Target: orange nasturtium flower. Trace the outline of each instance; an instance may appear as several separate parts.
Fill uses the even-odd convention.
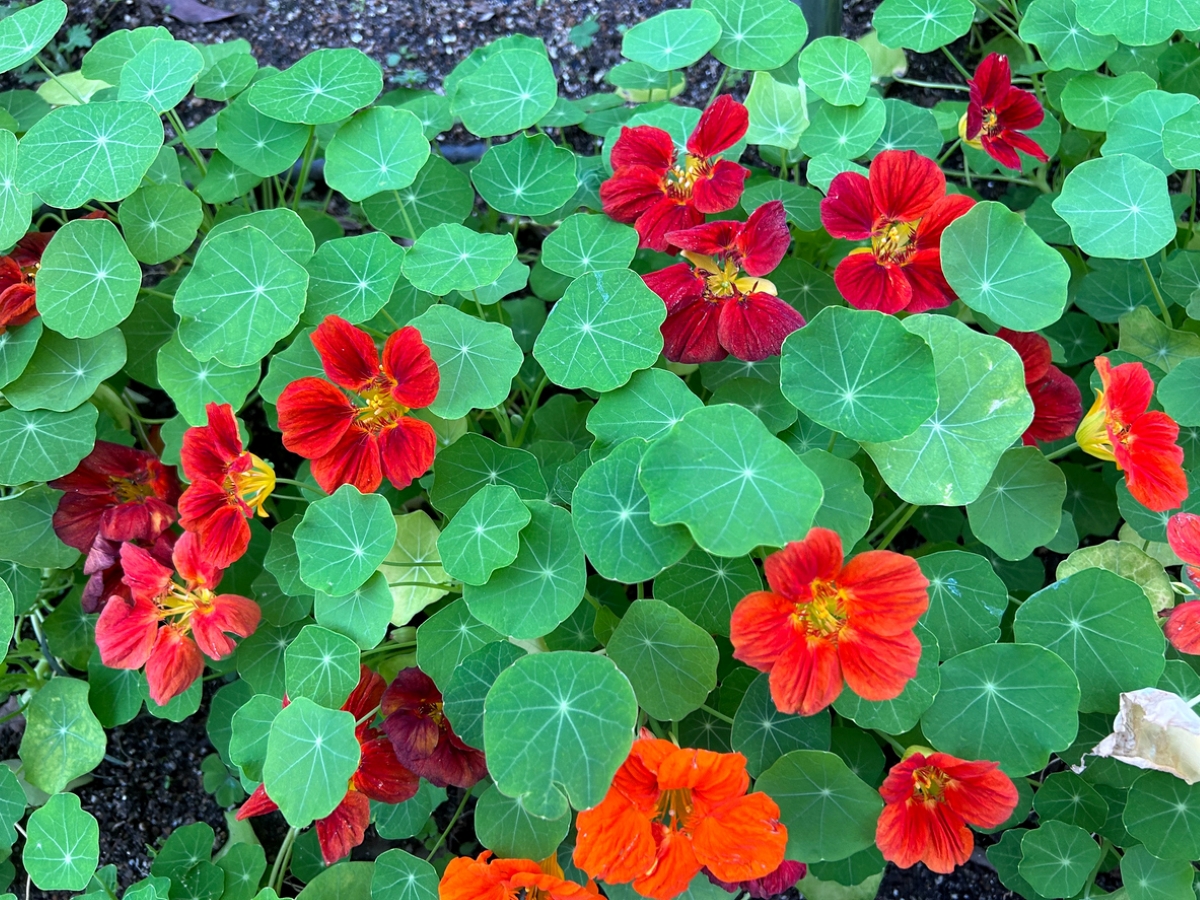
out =
[[[1168,541],[1172,551],[1184,562],[1186,573],[1194,583],[1200,583],[1200,515],[1189,513],[1176,513],[1168,522],[1167,531]],[[1190,600],[1159,613],[1167,620],[1164,626],[1164,634],[1173,647],[1180,652],[1193,655],[1200,654],[1200,600]]]
[[[764,567],[771,590],[751,593],[736,606],[730,622],[734,657],[770,675],[771,695],[778,709],[789,714],[813,715],[833,703],[846,684],[862,699],[879,701],[896,698],[915,675],[922,648],[912,629],[928,607],[928,582],[914,559],[887,550],[863,552],[844,565],[841,541],[836,532],[816,526],[803,541],[794,542],[766,559]]]
[[[721,881],[733,883],[764,877],[782,864],[787,840],[787,828],[779,822],[779,806],[763,792],[746,793],[749,786],[745,757],[737,753],[726,754],[700,749],[684,749],[643,732],[615,776],[606,797],[598,806],[577,815],[578,836],[574,854],[574,864],[590,875],[611,883],[631,883],[637,894],[657,900],[670,900],[683,892],[704,867]]]
[[[994,762],[961,760],[944,752],[909,752],[891,771],[879,789],[886,805],[877,823],[876,842],[884,857],[904,869],[920,861],[935,873],[947,874],[970,857],[974,843],[969,825],[992,829],[1008,819],[1018,802],[1018,792],[1011,780]]]
[[[529,859],[490,859],[492,851],[485,851],[476,858],[458,857],[449,863],[439,884],[439,900],[513,900],[522,896],[527,900],[581,900],[601,897],[593,881],[584,886],[565,880],[563,871],[553,856],[539,864]]]
[[[1133,362],[1112,366],[1106,357],[1100,356],[1094,361],[1102,383],[1092,407],[1084,417],[1076,433],[1076,440],[1084,451],[1098,458],[1114,462],[1125,474],[1126,484],[1133,498],[1156,513],[1178,508],[1188,496],[1187,480],[1182,465],[1184,454],[1177,442],[1179,427],[1165,412],[1148,410],[1154,390],[1154,382],[1142,363]]]

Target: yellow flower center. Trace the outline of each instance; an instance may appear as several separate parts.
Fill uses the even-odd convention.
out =
[[[364,400],[366,405],[358,408],[356,416],[356,425],[371,433],[377,433],[409,412],[409,408],[396,401],[390,392],[394,384],[386,375],[380,374],[359,396]]]
[[[140,502],[154,494],[153,488],[150,484],[136,482],[126,478],[115,477],[109,479],[111,489],[121,503]]]
[[[665,176],[663,185],[668,195],[675,199],[683,200],[690,197],[695,183],[708,167],[708,161],[703,158],[685,154],[682,162],[669,169]]]
[[[1089,454],[1106,461],[1115,461],[1113,445],[1109,431],[1109,419],[1103,391],[1097,391],[1097,396],[1091,408],[1078,427],[1076,434],[1076,440],[1080,447]]]
[[[691,789],[681,788],[663,792],[658,801],[656,815],[661,818],[665,826],[683,830],[694,808]]]
[[[743,276],[737,264],[731,258],[721,262],[711,257],[684,250],[683,255],[694,268],[704,273],[706,298],[711,302],[719,302],[735,296],[758,292],[777,295],[777,290],[774,284],[767,279],[749,276]]]
[[[251,468],[247,471],[232,475],[233,487],[235,494],[260,517],[266,517],[268,512],[262,507],[275,488],[276,476],[272,467],[255,454],[250,454]]]
[[[923,766],[913,773],[914,794],[915,798],[927,802],[941,802],[944,795],[944,790],[950,779],[942,770],[932,766]]]
[[[810,587],[812,598],[810,602],[798,605],[796,616],[810,634],[815,634],[825,638],[835,639],[846,622],[845,595],[835,582],[819,580],[815,580]]]
[[[890,222],[873,234],[871,240],[873,253],[880,262],[901,265],[906,264],[914,249],[913,243],[919,222]]]

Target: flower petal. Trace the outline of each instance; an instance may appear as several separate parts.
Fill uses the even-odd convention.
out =
[[[965,761],[944,753],[933,753],[927,759],[927,763],[940,769],[950,778],[944,789],[945,802],[969,824],[981,828],[994,828],[1005,822],[1012,814],[1019,800],[1019,794],[1011,779],[999,769],[998,763],[990,761]]]
[[[136,599],[130,602],[119,596],[112,596],[107,600],[96,623],[95,638],[103,664],[112,668],[127,669],[137,669],[142,667],[150,656],[156,640],[159,622],[159,611],[156,605],[147,599]]]
[[[206,479],[220,483],[232,470],[232,466],[243,453],[243,447],[231,406],[227,404],[208,403],[206,407],[208,425],[188,428],[184,433],[180,455],[184,473],[188,480]]]
[[[399,403],[411,409],[419,409],[429,406],[436,398],[440,384],[440,372],[418,330],[412,326],[405,326],[391,335],[384,346],[383,367],[385,373],[396,382],[391,392],[392,397]]]
[[[736,240],[741,267],[750,276],[764,276],[777,267],[785,255],[791,242],[791,238],[782,201],[774,200],[760,206],[751,213]]]
[[[877,823],[876,842],[885,859],[902,868],[908,868],[921,861],[934,872],[947,875],[968,859],[974,846],[973,835],[960,816],[943,803],[925,802],[914,799],[886,805]]]
[[[1024,366],[1026,384],[1029,385],[1045,377],[1051,365],[1051,348],[1048,340],[1036,332],[1017,332],[1003,327],[995,334],[1015,349],[1020,357]]]
[[[600,196],[604,212],[618,222],[627,223],[633,222],[655,204],[665,198],[662,172],[645,166],[625,166],[617,169],[612,176],[600,185]]]
[[[154,602],[170,589],[172,570],[158,562],[146,549],[130,543],[123,543],[120,549],[120,557],[124,583],[129,587],[134,598]]]
[[[1188,495],[1187,477],[1182,467],[1184,453],[1177,443],[1179,427],[1165,412],[1151,411],[1138,416],[1130,425],[1122,440],[1114,442],[1113,452],[1117,466],[1125,472],[1127,487],[1136,500],[1152,511],[1163,512],[1180,507]]]
[[[890,636],[876,634],[851,623],[839,632],[837,651],[845,682],[855,694],[865,700],[876,702],[894,699],[900,695],[909,681],[916,675],[922,648],[920,642],[912,631]]]
[[[338,388],[326,381],[313,377],[305,377],[289,384],[280,395],[277,407],[279,424],[285,448],[307,459],[313,459],[328,454],[338,443],[356,417],[356,408]]]
[[[366,795],[351,789],[332,813],[316,822],[316,831],[323,860],[327,866],[332,864],[343,858],[364,841],[366,829],[370,823],[370,803]]]
[[[856,627],[882,635],[895,635],[910,631],[929,607],[928,589],[929,583],[915,559],[888,550],[863,552],[854,557],[842,570],[836,580],[846,595],[845,605],[850,622]]]
[[[974,201],[971,197],[961,194],[949,194],[937,200],[929,209],[919,223],[915,237],[916,244],[919,249],[940,250],[940,238],[946,227],[973,207]]]
[[[618,138],[613,144],[610,161],[614,171],[627,166],[639,166],[658,171],[660,176],[673,166],[677,152],[673,139],[667,131],[653,126],[643,125],[634,127],[622,126]]]
[[[361,743],[361,754],[359,767],[352,779],[355,788],[376,801],[387,803],[401,803],[415,796],[420,784],[420,778],[397,759],[390,741],[386,736],[379,736]]]
[[[380,359],[373,340],[368,334],[337,315],[328,315],[311,334],[311,340],[321,359],[327,377],[336,384],[348,390],[359,392],[367,388],[380,371]]]
[[[211,659],[220,660],[232,653],[237,644],[226,635],[232,633],[244,638],[254,633],[261,619],[261,611],[257,603],[244,597],[230,594],[221,594],[212,599],[210,609],[194,611],[190,618],[193,635],[202,652]]]
[[[763,292],[754,292],[724,302],[719,306],[718,339],[721,346],[738,359],[746,361],[757,361],[780,354],[783,342],[789,334],[804,326],[805,322],[799,312],[777,296]]]
[[[1082,400],[1079,387],[1074,380],[1054,366],[1050,366],[1045,377],[1027,387],[1034,405],[1034,419],[1023,436],[1024,443],[1029,445],[1039,441],[1046,442],[1058,440],[1071,436],[1082,418]]]
[[[842,692],[843,677],[836,647],[829,641],[818,636],[797,634],[796,638],[771,669],[769,680],[773,700],[781,712],[806,716],[814,715],[832,704]]]
[[[727,150],[744,137],[748,129],[749,117],[747,108],[729,95],[724,94],[703,111],[698,123],[687,140],[687,152],[693,156],[703,158],[711,158]]]
[[[329,453],[311,460],[311,472],[315,480],[328,494],[345,484],[352,484],[362,493],[372,493],[379,487],[383,477],[378,439],[362,429],[356,426],[347,429]]]
[[[840,261],[834,271],[834,280],[839,291],[852,307],[862,310],[877,310],[891,315],[906,308],[913,299],[913,288],[902,267],[891,265],[880,265],[872,253],[867,252],[853,252]]]
[[[648,872],[656,861],[656,847],[649,819],[635,808],[619,793],[610,791],[604,800],[594,808],[580,812],[576,819],[577,837],[573,857],[574,864],[590,876],[611,883],[626,883]]]
[[[731,209],[736,206],[743,192],[745,182],[749,175],[749,170],[728,160],[717,160],[708,171],[697,178],[692,187],[692,203],[699,212],[707,214],[716,213]]]
[[[664,354],[668,360],[684,363],[718,362],[728,354],[719,341],[720,306],[707,301],[701,296],[670,310],[660,329],[664,339]]]
[[[689,836],[654,822],[652,828],[658,837],[658,844],[656,860],[652,868],[645,874],[633,881],[633,888],[639,894],[652,900],[671,900],[685,891],[692,880],[701,871],[702,865],[697,859]]]
[[[646,209],[636,220],[635,228],[639,236],[639,247],[660,252],[668,252],[669,244],[666,238],[666,234],[673,231],[690,228],[703,222],[703,214],[690,204],[664,196]]]
[[[401,490],[426,473],[433,463],[437,441],[436,432],[429,423],[409,416],[400,417],[393,425],[384,428],[379,434],[378,445],[383,474],[396,489]]]
[[[893,222],[910,222],[922,218],[936,202],[945,196],[946,178],[935,161],[910,150],[885,150],[876,155],[870,165],[868,178],[873,205],[886,220]]]
[[[264,784],[259,784],[238,810],[235,818],[240,821],[250,817],[267,814],[278,810],[278,806],[267,796]]]
[[[943,308],[951,304],[957,296],[946,280],[941,267],[939,249],[931,248],[917,251],[902,269],[911,291],[911,298],[904,311],[911,313],[924,312],[931,310]]]
[[[1179,652],[1194,655],[1200,654],[1200,599],[1182,603],[1172,608],[1168,614],[1164,629],[1165,635],[1172,646]]]
[[[733,657],[761,671],[769,671],[772,667],[794,642],[801,639],[790,619],[796,613],[796,603],[776,593],[759,591],[748,595],[739,602],[732,613],[730,624],[730,640],[734,648]]]
[[[779,821],[779,808],[773,800],[763,793],[754,793],[728,802],[701,820],[691,829],[694,852],[699,861],[723,881],[738,882],[761,878],[776,870],[783,863],[787,840],[787,829]]]
[[[774,591],[794,602],[805,602],[811,598],[811,584],[814,580],[831,581],[837,579],[843,563],[843,551],[840,536],[829,528],[813,527],[803,540],[788,543],[783,549],[768,556],[764,563],[764,569],[768,582]]]
[[[174,625],[165,625],[160,628],[152,651],[145,667],[150,696],[158,705],[163,705],[186,690],[203,674],[204,666],[203,657],[193,640]]]
[[[197,480],[187,487],[179,501],[180,525],[186,530],[197,534],[205,554],[215,567],[226,568],[245,553],[250,541],[250,527],[242,510],[217,483],[209,480]]]
[[[1200,515],[1182,512],[1174,515],[1169,519],[1167,526],[1168,543],[1172,551],[1184,562],[1190,565],[1200,565]]]
[[[820,202],[820,211],[823,227],[832,237],[853,240],[864,240],[871,236],[878,213],[872,198],[868,178],[856,172],[843,172],[835,176],[824,199]]]

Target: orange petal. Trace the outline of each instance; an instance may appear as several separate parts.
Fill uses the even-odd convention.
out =
[[[769,583],[775,592],[796,602],[808,600],[811,595],[810,585],[815,580],[834,581],[841,570],[844,556],[840,537],[835,531],[814,526],[802,541],[790,543],[781,550],[768,556],[764,564],[764,570]]]
[[[658,857],[651,870],[634,881],[633,886],[638,893],[653,900],[670,900],[685,891],[693,878],[700,872],[702,865],[696,858],[691,841],[687,835],[655,824],[655,828],[659,833]]]
[[[677,749],[663,762],[658,771],[658,785],[664,791],[686,789],[693,791],[693,799],[697,812],[702,814],[729,800],[744,795],[749,785],[745,757],[739,753],[720,753],[703,749]]]
[[[764,793],[755,793],[726,803],[693,825],[689,825],[695,855],[720,881],[739,882],[760,878],[774,871],[783,862],[787,841],[787,830],[779,821],[779,807]]]
[[[968,823],[982,828],[994,828],[1007,820],[1014,810],[1019,799],[1019,794],[1011,779],[999,769],[998,763],[989,761],[965,761],[943,753],[933,753],[928,759],[928,763],[939,768],[949,776],[950,780],[945,787],[945,802]]]
[[[592,877],[613,883],[629,882],[649,871],[655,862],[656,849],[649,819],[635,808],[619,793],[612,791],[597,807],[579,813],[577,819],[577,839],[573,857],[575,865]]]
[[[928,582],[915,559],[889,550],[863,552],[849,562],[838,577],[837,584],[846,592],[846,605],[849,621],[855,626],[882,635],[895,635],[910,631],[929,607]]]
[[[843,675],[836,648],[829,640],[815,636],[809,636],[795,641],[771,669],[770,680],[771,695],[778,709],[786,713],[807,716],[813,715],[831,705],[841,692],[843,685]]]
[[[916,674],[922,649],[919,641],[911,630],[897,635],[884,636],[850,625],[840,631],[837,651],[846,683],[861,698],[871,701],[891,700],[900,695],[906,685]]]
[[[796,610],[795,603],[776,593],[761,591],[748,594],[734,609],[730,624],[730,639],[734,649],[734,658],[762,671],[768,671],[795,641],[802,639],[802,633],[792,624],[791,619]]]
[[[960,816],[944,803],[909,800],[885,806],[877,824],[876,843],[886,859],[905,869],[921,861],[934,872],[948,874],[969,858],[974,845],[973,835]]]

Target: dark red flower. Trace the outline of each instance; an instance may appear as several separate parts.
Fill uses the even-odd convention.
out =
[[[1019,170],[1022,164],[1016,151],[1022,151],[1045,163],[1048,159],[1047,154],[1034,140],[1022,133],[1039,125],[1044,119],[1044,110],[1032,93],[1012,86],[1010,67],[1006,56],[991,52],[977,67],[974,80],[969,81],[970,92],[968,109],[960,124],[960,135],[969,146],[983,150],[994,159],[1010,169]]]
[[[386,717],[382,726],[391,741],[396,757],[408,768],[438,787],[455,786],[469,788],[479,782],[487,773],[484,753],[464,743],[455,733],[444,713],[442,696],[432,679],[418,668],[412,667],[400,671],[383,696],[380,709]]]
[[[185,530],[196,532],[207,556],[214,565],[225,569],[244,554],[250,541],[249,517],[267,515],[263,505],[275,487],[275,473],[269,464],[243,448],[233,410],[229,404],[208,403],[207,408],[208,425],[189,428],[183,435],[181,460],[185,476],[191,482],[179,499],[180,524]]]
[[[664,300],[669,314],[662,326],[665,356],[672,361],[688,363],[716,362],[730,353],[740,360],[754,361],[778,354],[786,336],[805,324],[801,314],[776,296],[775,285],[760,277],[775,269],[787,250],[791,239],[782,202],[774,200],[756,209],[745,222],[719,221],[668,233],[672,244],[681,248],[686,261],[643,276],[644,282]]]
[[[321,487],[331,493],[344,484],[352,484],[363,492],[376,491],[384,476],[399,490],[427,471],[435,458],[436,436],[432,426],[407,414],[411,410],[429,406],[436,399],[440,382],[439,371],[417,329],[408,325],[388,337],[382,359],[370,335],[341,318],[330,314],[310,336],[321,359],[328,380],[307,376],[289,384],[279,398],[278,411],[284,447],[311,461],[312,475]],[[352,403],[341,389],[354,393],[365,403],[362,407]]]
[[[957,297],[943,275],[940,262],[940,236],[946,227],[971,207],[974,201],[962,194],[947,195],[945,177],[937,163],[912,151],[891,150],[878,153],[872,161],[867,178],[853,171],[837,174],[821,204],[822,223],[831,236],[856,241],[869,239],[872,245],[855,249],[839,263],[834,273],[835,284],[852,307],[889,313],[926,311],[947,306]]]
[[[132,597],[123,580],[123,570],[120,563],[120,549],[125,542],[111,541],[99,535],[85,557],[83,572],[88,578],[81,596],[81,607],[85,613],[96,613],[109,597],[118,596],[132,604]],[[147,546],[143,542],[135,541],[128,542],[147,550],[153,558],[165,566],[171,565],[172,550],[177,539],[175,534],[168,530],[159,535],[153,543]]]
[[[90,454],[69,474],[48,483],[51,488],[64,491],[52,519],[53,529],[63,542],[85,553],[89,553],[98,537],[119,542],[138,540],[151,543],[175,521],[180,486],[173,467],[166,466],[151,453],[98,439]]]
[[[378,674],[362,666],[360,670],[360,681],[341,708],[353,715],[358,723],[355,731],[360,747],[360,763],[348,782],[346,795],[332,813],[316,822],[318,841],[325,864],[331,865],[344,857],[364,840],[366,829],[370,823],[370,800],[393,804],[404,802],[416,794],[420,778],[402,765],[396,758],[387,737],[370,724],[384,691],[384,681]],[[260,784],[237,812],[237,820],[274,812],[279,808],[267,795],[264,785]]]
[[[739,882],[726,882],[719,879],[707,869],[703,870],[711,882],[730,893],[736,894],[743,891],[754,900],[768,900],[787,891],[807,874],[806,864],[790,860],[784,860],[774,872],[760,878]]]
[[[1037,332],[1016,332],[1002,327],[996,335],[1010,344],[1018,353],[1024,365],[1026,386],[1034,405],[1033,421],[1023,435],[1023,444],[1034,447],[1038,442],[1051,442],[1071,436],[1082,418],[1082,401],[1080,389],[1072,379],[1051,363],[1051,349],[1048,340]]]
[[[615,173],[601,185],[600,194],[605,212],[616,221],[635,224],[641,247],[667,253],[670,244],[667,233],[702,224],[705,215],[732,209],[739,200],[749,171],[736,163],[716,158],[744,137],[749,126],[746,107],[724,94],[705,110],[687,142],[685,158],[678,162],[675,144],[668,131],[652,126],[623,127],[612,149],[611,163]]]

